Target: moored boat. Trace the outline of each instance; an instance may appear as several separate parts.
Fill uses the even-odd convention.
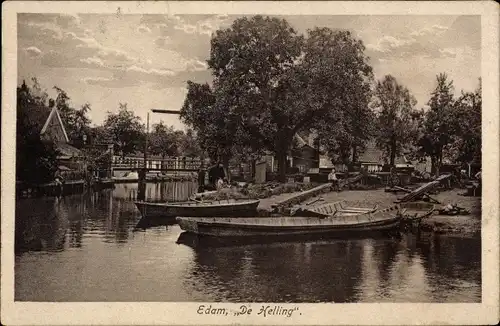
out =
[[[366,213],[374,213],[378,208],[378,204],[371,208],[353,207],[344,206],[346,205],[342,200],[337,202],[331,202],[316,206],[309,207],[305,206],[299,207],[299,209],[295,211],[294,215],[306,216],[315,217],[328,217],[339,216],[356,215]]]
[[[257,217],[222,218],[200,217],[177,217],[176,219],[181,228],[185,231],[201,235],[219,237],[293,236],[306,235],[331,234],[340,234],[362,232],[387,231],[398,227],[402,216],[398,206],[392,206],[389,208],[367,213],[352,215],[332,217],[327,218],[321,217],[271,217],[267,218]]]
[[[116,183],[129,183],[138,182],[139,178],[139,176],[138,172],[132,171],[130,172],[126,172],[121,176],[112,177],[112,180]]]
[[[425,202],[407,202],[398,204],[402,211],[403,216],[407,219],[415,220],[419,220],[423,218],[427,217],[433,214],[436,209],[436,205],[431,203]]]
[[[259,200],[239,200],[229,199],[231,200],[207,201],[192,201],[182,202],[160,203],[149,202],[141,201],[135,202],[136,206],[144,217],[156,217],[173,218],[177,216],[204,216],[219,217],[242,216],[251,216],[256,214]]]

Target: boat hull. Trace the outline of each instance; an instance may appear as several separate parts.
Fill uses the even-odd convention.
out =
[[[350,207],[346,207],[342,201],[337,202],[328,203],[314,207],[302,207],[295,213],[300,216],[321,217],[346,216],[363,214],[364,213],[372,213],[377,212],[378,206],[371,208]]]
[[[178,216],[191,216],[195,217],[208,216],[218,217],[245,216],[255,215],[259,201],[249,201],[247,202],[224,203],[218,204],[203,203],[199,204],[194,202],[178,203],[167,204],[163,203],[135,202],[136,206],[144,217],[154,217],[171,218],[173,219]]]
[[[317,217],[284,217],[227,219],[215,218],[178,217],[177,222],[184,231],[206,236],[221,237],[264,237],[318,235],[325,235],[353,233],[372,232],[388,231],[399,227],[401,220],[401,216],[397,210],[391,208],[390,210],[382,212],[387,216],[376,215],[368,213],[355,216],[349,216],[332,218],[328,219]]]

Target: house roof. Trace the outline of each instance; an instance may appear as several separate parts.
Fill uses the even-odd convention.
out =
[[[57,145],[57,149],[60,153],[60,156],[67,157],[73,157],[80,156],[82,153],[82,151],[66,143],[58,143]]]
[[[298,147],[301,147],[309,144],[297,133],[294,135],[294,139],[298,142],[296,143],[300,146]]]
[[[383,164],[385,163],[383,151],[377,148],[375,143],[372,141],[367,144],[364,153],[360,154],[357,160],[362,163],[370,163]],[[401,156],[396,156],[394,164],[407,164],[408,162],[404,155],[399,155]]]
[[[359,162],[366,163],[372,163],[383,164],[384,160],[383,152],[377,148],[373,142],[371,142],[366,145],[366,149],[363,153],[359,155],[358,160]]]
[[[64,136],[66,141],[69,141],[64,125],[56,107],[52,107],[52,109],[44,105],[39,104],[35,103],[29,103],[26,111],[23,112],[26,119],[30,126],[36,130],[42,136],[46,131],[52,118],[56,117],[62,127]]]
[[[63,132],[66,142],[69,142],[69,138],[68,137],[63,123],[58,111],[56,107],[54,106],[50,112],[50,113],[43,126],[40,133],[42,135],[44,134],[50,122],[54,117],[55,116],[59,122],[62,128]]]
[[[49,117],[52,111],[47,107],[43,105],[40,105],[33,103],[28,106],[26,112],[24,110],[25,116],[31,127],[35,129],[40,134]]]

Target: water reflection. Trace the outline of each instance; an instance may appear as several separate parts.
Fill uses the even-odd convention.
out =
[[[474,272],[466,274],[460,273],[462,266],[455,266],[457,251],[443,259],[450,259],[444,264],[455,274],[444,276],[441,272],[426,268],[429,259],[419,250],[428,243],[429,238],[418,238],[413,235],[404,236],[399,240],[387,237],[347,240],[323,240],[304,242],[277,242],[263,244],[223,242],[182,233],[176,243],[188,246],[193,250],[195,263],[189,271],[185,283],[196,291],[203,291],[210,294],[210,300],[219,301],[318,302],[438,302],[442,301],[461,302],[480,300],[481,295],[479,261],[480,249],[471,264],[479,263],[474,268]],[[463,239],[447,238],[446,241],[459,242]],[[441,291],[442,287],[450,290],[446,294]],[[471,245],[479,239],[468,239]],[[438,280],[444,277],[444,286]],[[447,250],[452,250],[453,246],[446,246]],[[437,248],[435,241],[432,248]],[[477,247],[472,251],[478,251]]]
[[[140,215],[133,201],[137,194],[137,184],[118,184],[114,190],[109,189],[101,191],[63,197],[53,197],[21,199],[16,202],[16,254],[28,251],[55,251],[67,248],[81,248],[85,238],[97,237],[106,242],[115,243],[126,243],[130,233],[130,224],[134,224],[139,220]],[[179,201],[187,199],[195,188],[191,182],[190,183],[148,184],[149,199],[158,201],[162,198]],[[154,226],[155,221],[148,221],[150,227]]]
[[[16,203],[16,237],[15,300],[44,301],[213,301],[304,302],[479,302],[481,298],[481,253],[480,238],[457,238],[430,234],[404,235],[398,238],[385,236],[362,238],[300,240],[294,239],[276,242],[259,240],[234,242],[221,242],[182,233],[179,226],[159,219],[142,219],[133,202],[137,189],[137,185],[123,184],[114,189],[95,193],[56,198],[23,199]],[[197,187],[190,184],[174,185],[148,184],[146,195],[155,200],[185,200]]]

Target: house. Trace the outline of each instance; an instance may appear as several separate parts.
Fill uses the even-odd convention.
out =
[[[29,111],[30,121],[33,127],[40,131],[40,136],[42,140],[53,141],[58,152],[57,158],[60,170],[66,171],[71,170],[83,170],[82,152],[69,144],[69,139],[62,120],[53,100],[49,100],[49,107],[36,105],[32,106]]]
[[[360,164],[361,168],[365,169],[370,173],[382,171],[385,161],[383,153],[380,149],[377,148],[374,142],[369,142],[366,146],[365,151],[358,156],[358,163]]]
[[[295,134],[294,141],[295,141],[295,145],[290,154],[288,158],[289,164],[290,167],[298,169],[298,173],[306,173],[312,168],[318,168],[319,164],[319,150],[314,147],[313,138],[309,137],[309,141],[305,141],[299,134]]]

